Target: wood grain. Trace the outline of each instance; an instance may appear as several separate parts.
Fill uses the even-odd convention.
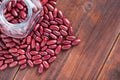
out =
[[[119,36],[116,43],[115,44],[115,45],[112,50],[110,54],[110,55],[105,63],[105,64],[99,77],[98,80],[120,80],[120,36]]]
[[[7,71],[3,72],[0,72],[0,77],[3,77],[2,80],[96,80],[100,74],[100,79],[100,80],[105,79],[102,77],[105,69],[103,69],[104,64],[106,60],[110,54],[110,52],[113,46],[120,31],[120,4],[120,0],[57,0],[57,6],[72,23],[75,35],[82,40],[81,44],[70,49],[71,50],[61,52],[61,54],[57,56],[57,60],[53,63],[51,65],[49,69],[47,70],[42,74],[41,75],[37,73],[37,68],[28,68],[22,71],[15,69],[9,71],[12,72],[13,72],[13,74],[7,73]],[[10,74],[10,78],[3,78],[9,75]],[[100,73],[102,70],[102,74],[101,75]],[[16,72],[17,70],[17,74]]]
[[[10,68],[3,71],[0,71],[0,80],[12,80],[15,76],[16,72],[17,74],[18,67],[14,68],[10,69]]]

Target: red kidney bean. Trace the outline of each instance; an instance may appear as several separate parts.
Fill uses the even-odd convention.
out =
[[[44,27],[48,27],[48,24],[44,22],[41,22],[41,25]]]
[[[68,30],[68,27],[63,25],[60,25],[60,29],[66,31]]]
[[[49,1],[47,0],[40,0],[43,5],[47,3]]]
[[[0,38],[8,38],[8,36],[3,34],[0,34]]]
[[[39,53],[39,54],[43,56],[47,55],[48,53],[44,51]]]
[[[27,48],[28,45],[26,44],[22,45],[21,44],[20,48]]]
[[[9,13],[5,14],[5,18],[12,16],[10,15],[12,14]]]
[[[56,2],[54,1],[49,1],[49,2],[52,6],[56,7]]]
[[[32,59],[32,57],[30,53],[26,53],[26,55],[28,59]]]
[[[51,33],[50,32],[50,37],[53,39],[57,39],[57,36]]]
[[[16,53],[12,53],[12,56],[16,57],[20,55],[21,54]]]
[[[7,43],[12,42],[12,39],[10,38],[5,38],[7,39],[2,39],[3,42]]]
[[[51,57],[48,61],[50,63],[51,63],[56,60],[56,56]]]
[[[32,46],[28,45],[26,52],[30,52],[31,48],[31,47]]]
[[[1,52],[0,50],[0,54],[6,54],[10,52],[6,50],[2,50]]]
[[[36,41],[41,42],[42,40],[40,37],[36,37],[35,39]]]
[[[0,66],[4,65],[3,64],[3,61],[0,61]]]
[[[52,49],[54,49],[58,46],[55,44],[51,45],[47,48]]]
[[[14,9],[12,9],[12,13],[14,17],[15,15],[15,17],[19,15],[18,14],[16,10]]]
[[[40,64],[39,69],[38,67],[38,72],[41,74],[42,73],[44,69],[43,64]]]
[[[14,9],[18,12],[19,12],[21,11],[17,8]]]
[[[59,18],[55,18],[55,21],[62,25],[63,24],[63,20]]]
[[[63,21],[66,26],[70,26],[70,22],[67,18],[63,18]]]
[[[45,32],[44,33],[43,35],[49,37],[49,33]]]
[[[11,53],[13,53],[17,52],[17,48],[13,48],[9,49],[10,54]]]
[[[60,45],[56,47],[58,48],[55,49],[55,54],[59,54],[61,51],[62,46]]]
[[[72,41],[76,39],[76,37],[74,36],[67,36],[66,39]]]
[[[68,33],[69,35],[73,35],[73,28],[71,27],[69,27]]]
[[[49,20],[49,16],[46,14],[45,13],[44,18],[47,20]]]
[[[51,33],[53,31],[51,29],[45,28],[44,27],[44,31],[48,33]]]
[[[20,65],[21,65],[26,63],[26,59],[22,59],[24,60],[21,60],[17,63]]]
[[[0,57],[0,60],[5,60],[5,58],[4,57]]]
[[[21,60],[26,58],[26,56],[25,55],[21,55],[17,57],[17,60]]]
[[[37,55],[38,53],[38,51],[31,51],[30,54],[33,55]]]
[[[47,42],[47,38],[45,38],[41,43],[41,47],[45,46],[46,42]]]
[[[41,55],[36,55],[32,57],[32,60],[36,60],[41,58]]]
[[[13,62],[15,60],[11,59],[6,59],[5,62],[6,64],[9,63]]]
[[[10,68],[17,66],[18,62],[16,61],[15,61],[11,63],[10,62],[9,67],[12,67]]]
[[[60,32],[63,36],[67,36],[68,34],[66,31],[62,30],[60,30]]]
[[[49,65],[47,61],[43,61],[43,65],[46,69],[49,68]]]
[[[2,47],[0,47],[0,50],[2,50]]]
[[[75,39],[72,43],[72,45],[78,45],[80,43],[80,39]]]
[[[58,11],[58,9],[56,7],[53,12],[53,16],[56,17],[57,17]]]
[[[39,31],[42,35],[43,33],[43,27],[41,25]]]
[[[57,36],[60,36],[62,34],[58,31],[53,31],[53,34]]]
[[[49,10],[52,11],[54,10],[54,8],[51,4],[47,3],[46,5]]]
[[[55,21],[50,21],[50,24],[52,25],[56,25],[59,24]]]
[[[28,37],[24,39],[23,39],[21,43],[21,44],[25,44],[27,40],[27,45],[29,41],[28,42]]]
[[[23,49],[19,49],[17,52],[20,54],[25,54],[25,51]]]
[[[59,18],[63,18],[64,17],[62,11],[58,10],[58,16]]]
[[[35,25],[34,31],[37,31],[40,25],[41,24],[36,24],[36,27]]]
[[[6,7],[3,11],[4,15],[5,14],[7,13],[7,9]]]
[[[58,31],[59,29],[60,28],[56,25],[51,25],[50,28],[52,30]]]
[[[10,47],[10,48],[15,46],[16,44],[13,42],[9,42],[11,43],[6,43],[6,47]]]
[[[20,49],[20,46],[17,45],[15,48]]]
[[[58,41],[57,39],[57,44],[58,44],[62,43],[63,39],[63,36],[59,36]]]
[[[44,16],[45,13],[43,9],[41,12],[41,16]]]
[[[39,60],[35,60],[32,62],[36,65],[37,65],[42,63],[42,59],[37,59]]]
[[[20,40],[18,39],[13,39],[15,38],[12,39],[15,43],[20,44]]]
[[[34,39],[32,39],[31,46],[32,49],[35,48],[35,43],[36,43]]]
[[[42,47],[41,51],[45,51],[46,50],[48,46],[43,46],[45,47]]]
[[[32,39],[31,36],[28,36],[27,39],[27,44],[30,44]]]
[[[37,52],[38,51],[40,50],[40,44],[38,43],[37,42],[35,47]]]
[[[22,10],[24,8],[22,4],[18,3],[16,4],[17,6],[17,8]]]
[[[42,7],[45,9],[43,9],[46,14],[48,13],[48,8],[45,6]]]
[[[7,10],[10,11],[11,11],[12,7],[12,3],[11,0],[8,4],[8,6]]]
[[[56,43],[58,41],[56,40],[49,40],[48,42],[47,40],[47,45],[51,45]]]
[[[49,12],[48,15],[51,21],[54,19],[52,12]]]
[[[54,50],[50,49],[45,50],[51,55],[55,55],[55,54]]]
[[[34,65],[32,61],[30,60],[27,61],[27,62],[30,67],[34,67]]]
[[[4,65],[0,66],[0,70],[4,70],[9,66],[6,64],[2,64]]]
[[[71,48],[71,45],[63,45],[62,48],[63,50],[67,50]]]
[[[27,64],[22,64],[20,67],[21,70],[25,69],[27,66]]]
[[[25,19],[27,16],[27,14],[23,11],[21,11],[20,14],[21,18]]]
[[[50,25],[50,22],[47,20],[43,20],[46,24]]]
[[[43,21],[44,17],[42,16],[41,15],[39,22],[40,23]]]
[[[40,31],[36,31],[34,35],[33,34],[33,38],[36,38],[37,37],[37,38],[41,36],[42,35],[38,32]],[[37,40],[38,39],[36,39],[36,40]]]
[[[67,40],[63,40],[63,42],[61,43],[66,44],[71,44],[71,41]]]
[[[11,58],[13,57],[9,54],[4,55],[5,58]]]
[[[48,55],[44,55],[46,56],[42,57],[42,60],[47,60],[52,56]]]
[[[17,3],[17,0],[12,1],[13,5],[11,6],[15,7]]]

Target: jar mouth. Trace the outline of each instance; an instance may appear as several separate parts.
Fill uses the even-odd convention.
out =
[[[10,0],[4,0],[0,6],[1,6],[1,10],[0,15],[1,13],[1,22],[5,25],[7,25],[15,27],[22,27],[27,24],[30,20],[31,19],[33,6],[30,6],[35,4],[29,4],[28,0],[23,0],[25,3],[28,9],[27,8],[28,13],[26,18],[23,22],[15,24],[13,24],[7,21],[4,14],[4,10],[9,1]]]

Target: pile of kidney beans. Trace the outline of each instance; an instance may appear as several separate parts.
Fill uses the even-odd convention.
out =
[[[50,63],[54,62],[56,60],[56,56],[62,51],[60,50],[67,50],[76,45],[80,43],[80,39],[78,39],[74,36],[72,27],[71,26],[70,21],[66,18],[64,17],[62,12],[56,8],[56,1],[54,0],[39,0],[42,2],[43,6],[43,10],[40,18],[38,22],[37,21],[33,31],[25,38],[21,39],[12,38],[5,35],[0,32],[0,70],[4,70],[9,67],[12,68],[19,65],[20,67],[20,69],[24,69],[28,66],[31,67],[38,66],[38,72],[41,73],[46,69],[48,69],[50,65]],[[11,11],[10,14],[15,16],[19,16],[20,15],[16,15]],[[23,5],[22,3],[21,5]],[[12,10],[14,9],[10,9]]]
[[[7,21],[13,24],[17,24],[22,22],[26,19],[28,12],[26,4],[21,0],[13,0],[9,2],[4,10],[4,15]]]

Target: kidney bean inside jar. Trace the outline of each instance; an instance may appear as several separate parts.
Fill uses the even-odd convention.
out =
[[[4,9],[4,16],[9,23],[16,24],[23,22],[27,17],[28,11],[27,5],[25,4],[23,0],[10,0],[7,4]]]

